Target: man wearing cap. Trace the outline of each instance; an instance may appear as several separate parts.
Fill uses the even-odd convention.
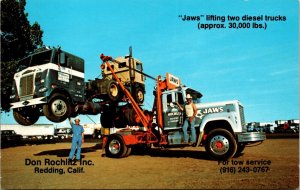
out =
[[[80,119],[77,117],[75,120],[75,125],[71,120],[71,118],[69,118],[70,123],[72,128],[73,135],[72,140],[72,145],[71,150],[69,154],[69,160],[73,160],[73,159],[75,152],[77,146],[76,160],[79,161],[80,161],[81,151],[81,146],[84,141],[84,130],[82,126],[82,125],[78,124],[80,123]]]
[[[186,117],[184,121],[183,127],[184,141],[183,143],[187,144],[189,139],[188,137],[187,130],[188,126],[192,127],[191,128],[191,142],[188,144],[193,145],[196,143],[196,133],[194,123],[195,125],[195,117],[197,113],[197,110],[195,105],[192,101],[192,96],[189,94],[187,94],[186,99],[187,101],[183,109],[177,101],[177,104],[178,106],[181,111],[185,111],[185,115]]]

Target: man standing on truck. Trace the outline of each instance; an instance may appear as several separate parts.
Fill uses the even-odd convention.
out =
[[[84,130],[82,125],[80,125],[80,119],[77,117],[75,120],[75,125],[71,120],[71,118],[69,118],[70,124],[72,128],[73,135],[72,140],[72,145],[71,150],[69,154],[69,159],[70,161],[73,160],[73,159],[75,152],[77,146],[76,161],[80,161],[81,153],[81,146],[83,142],[84,144]]]
[[[187,129],[190,125],[191,129],[191,140],[189,144],[190,145],[195,145],[196,141],[196,133],[194,123],[195,125],[195,117],[197,113],[197,110],[195,105],[192,101],[192,96],[189,94],[187,94],[186,99],[187,101],[183,109],[180,104],[177,102],[176,102],[180,110],[185,112],[185,115],[186,117],[184,121],[183,128],[184,142],[182,143],[188,144],[188,138]]]

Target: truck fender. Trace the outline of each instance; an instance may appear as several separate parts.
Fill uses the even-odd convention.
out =
[[[218,113],[213,113],[205,116],[200,124],[199,131],[200,132],[198,137],[197,146],[199,146],[201,142],[205,132],[204,131],[205,128],[209,122],[218,121],[223,121],[228,122],[231,127],[232,131],[237,131],[237,126],[234,122],[235,118],[235,115],[232,113],[225,112],[222,112]]]
[[[47,103],[55,93],[59,93],[60,94],[65,95],[72,105],[74,103],[72,98],[70,94],[67,90],[63,88],[57,87],[58,88],[54,88],[47,96]]]

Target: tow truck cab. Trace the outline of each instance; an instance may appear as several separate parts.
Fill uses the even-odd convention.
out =
[[[186,99],[186,95],[189,94],[192,96],[193,103],[195,104],[197,109],[197,113],[195,117],[195,127],[197,134],[197,136],[201,138],[211,130],[218,127],[224,128],[234,134],[235,133],[241,132],[246,130],[243,107],[238,100],[220,102],[208,103],[201,103],[200,99],[203,95],[201,93],[195,90],[188,87],[181,87],[176,89],[163,92],[162,97],[163,110],[164,124],[164,132],[171,132],[172,137],[168,141],[169,144],[181,144],[183,136],[182,131],[182,127],[185,117],[183,112],[181,112],[175,102],[177,102],[183,107]],[[173,139],[177,137],[177,140]]]
[[[162,94],[162,104],[163,112],[164,130],[168,131],[169,130],[180,129],[182,128],[184,116],[176,104],[177,101],[182,107],[185,103],[185,100],[186,94],[190,94],[193,98],[193,103],[195,104],[200,103],[200,99],[202,96],[202,94],[190,88],[185,87],[181,87],[176,89],[164,91]],[[198,118],[196,117],[196,118],[198,122]]]
[[[174,102],[178,102],[182,106],[184,105],[187,93],[191,95],[193,102],[196,106],[197,110],[197,114],[195,117],[195,125],[197,141],[196,146],[205,146],[206,150],[212,158],[217,159],[226,158],[242,152],[247,144],[262,142],[265,138],[265,134],[257,132],[247,132],[246,123],[245,125],[244,109],[241,103],[237,100],[208,103],[201,103],[200,99],[203,95],[197,91],[187,87],[180,87],[175,89],[162,92],[163,116],[164,125],[163,130],[167,136],[168,146],[177,145],[182,145],[183,139],[183,134],[182,127],[185,117],[178,107]],[[190,131],[187,132],[190,136]],[[224,156],[223,153],[227,153]]]

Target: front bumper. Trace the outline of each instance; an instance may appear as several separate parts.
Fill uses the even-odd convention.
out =
[[[46,97],[38,97],[40,98],[36,98],[23,101],[15,102],[11,103],[11,107],[12,105],[11,109],[20,108],[22,107],[35,105],[39,104],[43,104],[47,103],[46,101]]]
[[[263,132],[242,132],[244,133],[239,133],[237,134],[238,142],[241,143],[252,143],[264,141],[266,138],[266,134]]]

